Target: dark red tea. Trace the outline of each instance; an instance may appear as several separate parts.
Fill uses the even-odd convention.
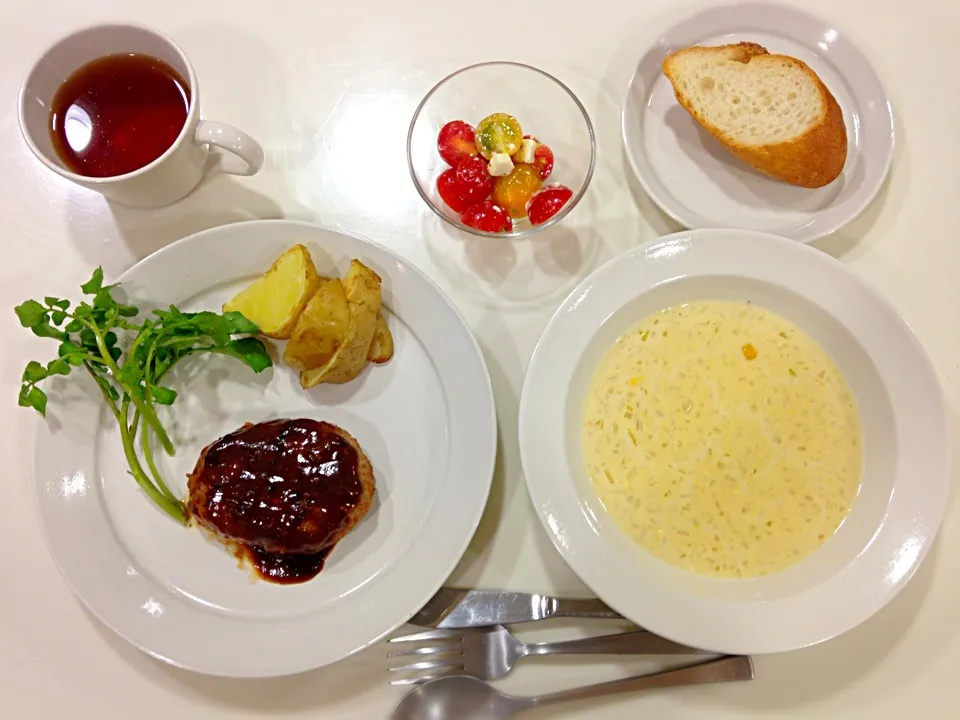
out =
[[[151,163],[172,146],[185,124],[190,101],[190,91],[186,82],[176,70],[160,59],[142,54],[114,54],[93,61],[76,70],[56,92],[51,109],[51,136],[57,154],[71,171],[88,177],[111,177],[134,171]]]

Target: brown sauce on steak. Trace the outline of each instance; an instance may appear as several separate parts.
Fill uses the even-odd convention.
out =
[[[304,582],[318,575],[335,543],[359,521],[354,511],[361,502],[364,489],[359,472],[359,451],[331,424],[308,419],[284,420],[248,425],[217,440],[204,450],[188,482],[188,508],[196,521],[225,540],[236,544],[264,580],[285,584]]]

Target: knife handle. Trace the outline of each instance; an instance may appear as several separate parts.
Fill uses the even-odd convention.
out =
[[[594,618],[623,619],[621,615],[610,608],[598,599],[565,599],[542,596],[541,599],[544,605],[543,617],[571,617]]]
[[[525,656],[561,654],[605,654],[638,655],[699,654],[711,654],[704,651],[682,645],[645,631],[619,633],[567,641],[544,643],[526,643],[521,650],[521,654]]]

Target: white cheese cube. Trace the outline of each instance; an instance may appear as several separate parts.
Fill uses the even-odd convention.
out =
[[[489,174],[496,177],[505,176],[509,174],[513,169],[514,165],[510,156],[505,153],[494,153],[490,159],[488,167]]]
[[[515,162],[521,163],[532,164],[535,158],[535,151],[539,144],[534,138],[523,138],[520,149],[515,153],[514,158]]]

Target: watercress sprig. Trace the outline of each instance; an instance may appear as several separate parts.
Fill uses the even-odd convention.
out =
[[[184,358],[201,353],[215,353],[235,357],[258,373],[273,365],[263,343],[253,336],[259,328],[238,312],[217,313],[211,312],[184,313],[174,306],[140,318],[140,308],[117,301],[112,294],[117,285],[104,285],[101,267],[80,287],[87,299],[72,307],[70,300],[47,296],[40,300],[28,300],[14,308],[21,324],[39,336],[58,340],[58,357],[45,364],[31,360],[24,369],[18,405],[33,408],[44,416],[49,397],[39,384],[51,376],[70,374],[73,369],[82,367],[92,376],[119,427],[124,454],[131,474],[150,499],[178,522],[185,523],[188,517],[182,501],[169,489],[158,470],[150,445],[151,434],[168,455],[176,451],[173,443],[158,416],[156,405],[172,405],[178,393],[162,382],[171,369]]]

